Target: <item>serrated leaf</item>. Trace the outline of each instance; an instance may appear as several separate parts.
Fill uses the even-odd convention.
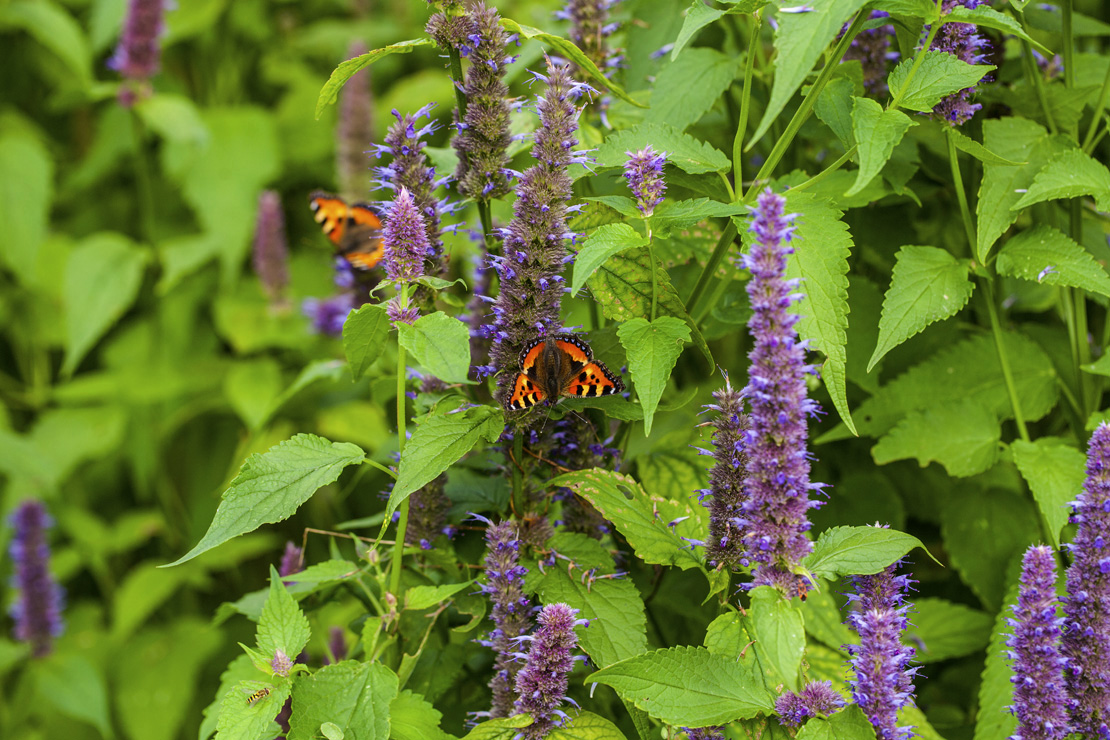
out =
[[[890,287],[884,299],[877,346],[868,364],[868,372],[890,351],[931,324],[953,316],[967,304],[974,287],[968,277],[969,267],[944,250],[926,246],[903,246],[897,254]]]
[[[385,307],[373,304],[364,304],[355,311],[349,314],[343,325],[342,332],[343,348],[354,380],[360,379],[371,364],[382,356],[382,346],[388,338],[390,323]]]
[[[320,91],[316,104],[315,117],[318,120],[327,106],[336,102],[340,90],[351,77],[380,59],[392,54],[403,53],[409,53],[417,48],[436,45],[431,39],[424,38],[403,41],[381,48],[377,49],[345,61],[338,65]]]
[[[520,735],[519,730],[532,724],[532,718],[524,714],[489,720],[476,725],[462,740],[510,740],[514,737]]]
[[[415,429],[402,454],[396,483],[387,504],[385,521],[389,521],[397,507],[415,491],[434,479],[484,439],[488,442],[493,442],[499,437],[503,427],[503,416],[500,409],[487,406],[478,406],[429,417]]]
[[[959,402],[939,404],[929,409],[910,413],[872,448],[872,456],[876,464],[881,465],[897,460],[915,458],[922,468],[932,462],[939,462],[952,477],[965,477],[986,471],[993,466],[998,457],[1001,432],[998,420],[992,412],[979,403],[969,400]]]
[[[310,636],[310,630],[308,622],[295,600],[285,587],[277,570],[271,565],[269,594],[259,618],[257,636],[258,647],[267,657],[274,659],[278,650],[282,651],[289,660],[294,660],[304,648]]]
[[[638,317],[624,323],[618,327],[617,334],[626,352],[628,365],[644,414],[644,435],[650,436],[653,417],[663,393],[666,389],[671,373],[685,345],[691,338],[690,328],[685,322],[672,316],[661,316],[650,322]]]
[[[852,116],[852,127],[854,139],[858,144],[859,166],[855,183],[845,192],[845,196],[851,196],[862,190],[878,174],[889,159],[894,149],[911,125],[916,125],[908,116],[896,109],[884,110],[880,104],[867,98],[853,97]]]
[[[908,59],[899,64],[890,74],[888,84],[899,107],[920,112],[931,112],[941,99],[960,90],[973,86],[986,74],[996,68],[992,65],[971,65],[951,54],[940,51],[927,51],[908,86],[903,90],[910,70],[915,63],[915,59]]]
[[[709,218],[716,217],[724,217],[747,213],[749,208],[741,203],[726,203],[706,198],[697,198],[678,201],[667,201],[657,208],[651,219],[651,228],[657,237],[667,236],[686,229]]]
[[[738,59],[709,48],[693,48],[663,68],[656,78],[651,99],[651,108],[645,115],[645,121],[669,125],[679,130],[684,130],[702,118],[733,82],[738,66]]]
[[[275,683],[253,680],[245,680],[238,683],[230,689],[221,702],[217,727],[216,740],[262,740],[273,737],[275,731],[281,731],[274,719],[281,710],[291,691],[291,682],[285,680]]]
[[[855,98],[853,94],[857,89],[857,82],[847,75],[833,76],[820,92],[814,107],[814,114],[834,132],[845,148],[849,149],[856,144],[853,131],[852,112]]]
[[[669,649],[652,651],[621,662],[588,676],[585,681],[608,685],[651,716],[668,724],[699,727],[726,723],[738,719],[750,718],[761,712],[770,712],[772,698],[753,669],[754,661],[738,662],[734,656],[715,655],[704,648],[675,647]]]
[[[409,589],[405,592],[405,609],[414,610],[423,610],[447,600],[459,592],[474,584],[473,580],[467,582],[436,586],[416,586]]]
[[[1060,546],[1060,531],[1069,519],[1069,504],[1076,499],[1082,488],[1086,475],[1086,457],[1084,453],[1055,439],[1045,437],[1032,442],[1017,440],[1010,444],[1015,464],[1030,488],[1046,523],[1054,546]]]
[[[1008,240],[999,253],[996,264],[997,271],[1001,274],[1050,285],[1062,285],[1079,288],[1110,297],[1110,276],[1089,252],[1062,232],[1047,224],[1040,224]]]
[[[776,588],[769,586],[761,586],[751,590],[751,604],[749,615],[754,632],[755,646],[760,662],[769,663],[777,675],[776,684],[781,681],[789,691],[799,690],[800,671],[806,643],[802,614],[794,600],[785,600]]]
[[[680,54],[700,30],[720,19],[728,11],[715,9],[707,5],[701,0],[695,0],[686,11],[682,27],[675,41],[670,57],[672,61],[677,60]]]
[[[344,468],[362,461],[365,455],[360,448],[350,443],[334,443],[312,434],[298,434],[261,454],[255,454],[247,459],[223,496],[208,530],[200,542],[185,555],[164,567],[179,565],[237,536],[254,530],[263,524],[278,522],[288,518],[321,487],[335,481]]]
[[[547,736],[548,740],[626,740],[624,735],[617,726],[607,719],[588,711],[581,711],[569,721],[555,727]]]
[[[630,226],[624,223],[601,225],[586,238],[574,259],[571,287],[571,296],[575,296],[584,286],[588,278],[611,257],[627,249],[645,246],[648,241],[646,237],[638,233]]]
[[[639,558],[650,564],[675,565],[683,570],[700,566],[701,561],[688,547],[687,543],[671,530],[653,511],[648,496],[633,478],[615,472],[597,468],[568,473],[549,481],[549,486],[568,488],[591,503],[607,519],[612,522],[633,548]],[[624,492],[629,491],[630,499]]]
[[[914,658],[915,662],[928,663],[971,655],[982,651],[988,644],[993,620],[990,615],[964,605],[937,598],[919,598],[914,601],[910,623],[906,631],[904,642],[917,646]]]
[[[640,123],[633,128],[620,131],[607,137],[595,154],[598,167],[622,167],[628,158],[627,151],[637,151],[650,144],[655,151],[667,153],[667,162],[690,174],[699,174],[709,172],[724,172],[732,167],[727,156],[712,146],[689,135],[666,123]]]
[[[1017,719],[1009,709],[1013,700],[1012,670],[1008,656],[1007,642],[1012,634],[1013,628],[1009,620],[1012,616],[1012,610],[1006,605],[995,616],[986,653],[985,665],[981,675],[978,693],[979,710],[976,716],[974,740],[993,740],[1011,737],[1017,725]],[[1018,584],[1016,576],[1010,581],[1004,603],[1016,604],[1018,596]]]
[[[409,690],[403,690],[390,704],[390,737],[394,740],[447,740],[450,736],[439,727],[443,715],[422,696]]]
[[[915,547],[925,548],[919,539],[911,535],[891,529],[870,526],[856,527],[845,526],[828,529],[820,535],[811,554],[804,561],[805,567],[819,577],[831,580],[847,575],[871,575],[877,573],[903,557]]]
[[[412,325],[398,323],[398,340],[411,354],[415,362],[431,375],[447,383],[467,383],[471,357],[469,327],[457,318],[448,316],[440,311],[420,318]]]
[[[945,129],[945,133],[952,139],[956,148],[969,154],[985,164],[1009,167],[1024,165],[1028,163],[1012,161],[988,149],[983,145],[963,134],[958,129],[949,127]],[[962,5],[957,7],[962,9]]]
[[[323,721],[337,724],[349,740],[388,740],[390,727],[390,706],[398,694],[398,678],[389,668],[379,663],[364,663],[356,661],[344,661],[336,664],[324,666],[310,676],[300,677],[293,689],[293,708],[288,736],[289,740],[312,740]]]
[[[849,706],[827,718],[814,718],[807,721],[796,736],[796,740],[872,740],[876,737],[875,730],[861,709],[856,705]]]
[[[1050,55],[1054,52],[1026,33],[1022,25],[1014,18],[985,5],[981,5],[973,8],[956,5],[944,18],[945,22],[971,23],[983,27],[992,28],[1022,39],[1029,42],[1043,54]]]
[[[1045,201],[1089,195],[1095,198],[1097,210],[1110,212],[1110,169],[1078,149],[1070,149],[1050,160],[1037,174],[1025,194],[1012,206],[1012,210],[1019,210],[1033,204]]]

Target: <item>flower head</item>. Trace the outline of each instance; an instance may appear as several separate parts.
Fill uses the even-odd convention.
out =
[[[743,413],[741,393],[733,389],[726,374],[724,387],[712,393],[716,402],[705,407],[715,414],[710,424],[714,427],[714,463],[709,475],[709,489],[702,491],[702,499],[708,497],[709,521],[709,541],[707,545],[707,559],[713,564],[730,568],[746,564],[742,537],[746,524],[741,513],[745,495],[745,482],[748,459],[745,446],[745,433],[749,425],[748,417]]]
[[[724,740],[724,736],[721,726],[709,726],[700,728],[682,728],[686,733],[689,740]]]
[[[373,126],[370,70],[369,65],[351,77],[344,86],[340,95],[338,120],[336,131],[336,165],[340,191],[348,200],[358,200],[365,188],[364,183],[367,167],[366,152],[372,139]],[[363,41],[353,41],[348,48],[347,59],[353,59],[370,51]]]
[[[52,651],[53,639],[61,635],[63,628],[61,613],[64,605],[64,591],[55,581],[49,570],[50,553],[46,533],[53,523],[41,501],[29,500],[19,505],[12,515],[10,520],[14,530],[9,552],[14,568],[14,586],[20,591],[9,612],[15,621],[14,637],[31,645],[32,654],[36,657],[46,656]]]
[[[543,740],[565,715],[559,708],[566,696],[569,675],[574,663],[573,651],[577,646],[578,638],[574,631],[575,626],[588,624],[587,620],[577,619],[578,610],[562,602],[544,606],[537,619],[539,626],[531,638],[526,663],[516,676],[516,689],[518,697],[514,705],[517,712],[531,714],[534,723],[520,731],[526,740]]]
[[[127,86],[121,93],[121,102],[128,105],[134,102],[143,84],[160,70],[161,48],[161,37],[164,31],[164,19],[166,4],[164,0],[130,0],[124,22],[120,40],[113,55],[108,61],[108,67],[120,73],[125,80],[140,83],[140,87]]]
[[[303,550],[291,541],[287,541],[279,566],[279,575],[283,578],[296,574],[304,570],[304,557]],[[286,581],[287,586],[291,581]]]
[[[348,315],[355,307],[354,295],[348,292],[344,292],[326,299],[309,298],[305,299],[302,305],[302,311],[311,321],[311,325],[314,332],[335,337],[342,336],[342,329]]]
[[[519,563],[520,541],[517,536],[516,522],[508,520],[495,525],[491,523],[486,531],[487,551],[484,562],[488,581],[481,588],[490,598],[492,604],[491,613],[494,628],[486,638],[485,644],[493,648],[495,655],[495,673],[490,685],[493,696],[490,714],[492,718],[510,716],[513,706],[513,687],[520,664],[515,661],[515,640],[530,629],[532,622],[532,603],[522,590],[527,569]]]
[[[962,61],[973,65],[982,63],[990,50],[990,43],[977,33],[977,28],[974,24],[960,23],[947,23],[940,29],[935,37],[930,49],[947,53],[955,56]],[[972,86],[946,96],[933,109],[934,117],[953,126],[957,126],[969,121],[982,106],[970,101],[977,88]],[[963,7],[971,9],[983,4],[984,0],[943,0],[942,11],[946,15],[958,7]]]
[[[655,206],[662,202],[666,189],[666,184],[663,178],[663,169],[666,159],[666,153],[656,153],[650,144],[636,153],[625,152],[629,158],[624,165],[624,175],[632,192],[636,199],[639,210],[646,216],[652,215]]]
[[[383,244],[384,250],[383,261],[388,278],[395,282],[412,282],[424,275],[424,261],[429,252],[428,238],[423,218],[407,188],[402,187],[390,207],[383,228]]]
[[[610,22],[610,10],[620,0],[568,0],[563,9],[555,13],[557,18],[570,21],[569,37],[601,71],[612,70],[620,65],[622,58],[619,54],[614,55],[608,45],[608,38],[619,29],[620,23]]]
[[[285,652],[281,649],[277,649],[274,656],[271,660],[271,668],[278,676],[288,677],[293,665],[293,663]]]
[[[806,684],[799,693],[788,692],[776,699],[775,710],[782,722],[791,726],[797,726],[810,717],[822,717],[830,715],[839,710],[845,703],[842,695],[833,688],[830,681],[817,681]]]
[[[895,35],[894,25],[886,24],[881,26],[864,30],[857,34],[844,56],[844,61],[858,60],[862,66],[864,88],[867,94],[877,98],[887,94],[887,85],[886,81],[889,64],[900,56],[897,51],[891,51],[891,42]],[[888,12],[874,9],[870,15],[871,20],[890,17]]]
[[[288,250],[280,196],[276,191],[266,190],[260,194],[253,249],[253,267],[272,304],[280,304],[283,300],[283,292],[289,282],[288,261]]]

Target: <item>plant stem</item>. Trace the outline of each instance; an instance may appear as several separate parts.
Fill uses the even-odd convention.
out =
[[[649,254],[649,268],[651,273],[652,291],[652,296],[650,316],[650,321],[654,322],[657,314],[658,285],[657,268],[656,260],[654,255],[652,231],[650,225],[650,218],[645,218],[645,226],[648,242],[647,246]]]
[[[997,310],[992,282],[989,277],[984,277],[981,283],[984,291],[993,334],[1005,383],[1020,436],[1025,441],[1029,443],[1030,439],[1017,393],[1003,339],[1002,329]]]
[[[692,314],[708,284],[728,249],[737,235],[737,228],[730,217],[727,224],[695,286],[686,302],[686,308],[688,313]]]
[[[967,240],[970,255],[974,256],[976,252],[977,239],[975,226],[972,219],[958,160],[958,154],[955,144],[955,136],[951,133],[954,129],[948,129],[949,133],[946,137],[949,160],[955,189]]]
[[[513,438],[513,458],[510,462],[512,463],[512,499],[514,511],[523,511],[523,493],[524,479],[522,467],[523,449],[523,429],[516,429]]]
[[[152,178],[144,144],[144,126],[138,113],[132,107],[131,112],[135,151],[134,156],[137,197],[139,209],[139,222],[142,232],[142,239],[153,245],[154,241],[154,203],[152,189]]]
[[[1088,151],[1100,122],[1102,117],[1102,113],[1106,105],[1108,94],[1110,94],[1110,65],[1108,65],[1106,74],[1104,80],[1089,128],[1083,142],[1082,147],[1084,151]]]
[[[734,186],[733,201],[743,192],[742,157],[745,137],[750,109],[751,87],[752,82],[755,56],[755,49],[758,44],[762,18],[760,14],[755,14],[752,19],[752,27],[745,65],[743,88],[739,116],[733,146],[733,180]]]
[[[836,160],[816,175],[808,180],[792,188],[791,191],[796,192],[806,189],[818,183],[825,177],[838,169],[850,160],[858,150],[858,145],[854,145]]]
[[[1059,132],[1048,102],[1043,78],[1035,63],[1030,43],[1023,41],[1023,65],[1033,87],[1045,117],[1049,130],[1053,135]]]
[[[390,592],[399,598],[401,594],[401,577],[403,556],[409,516],[409,497],[398,506],[399,515],[390,574],[391,581]],[[398,440],[398,455],[402,454],[406,440],[406,378],[407,360],[405,347],[398,341],[397,370],[396,417]],[[409,297],[408,293],[409,287],[407,283],[402,283],[400,287],[400,302],[402,310],[407,309]]]
[[[449,68],[450,74],[453,84],[457,106],[459,111],[459,119],[461,122],[466,113],[467,107],[467,99],[463,87],[464,81],[461,63],[461,58],[459,52],[455,47],[448,48]]]

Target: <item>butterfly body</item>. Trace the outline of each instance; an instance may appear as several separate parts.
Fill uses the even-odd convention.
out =
[[[317,190],[310,197],[310,207],[323,232],[335,246],[338,253],[355,269],[368,270],[377,266],[384,253],[381,230],[382,224],[380,217],[373,207],[366,203],[349,204],[340,197]]]
[[[520,357],[520,370],[507,404],[510,410],[523,410],[543,402],[554,404],[562,396],[584,398],[610,395],[624,391],[623,382],[602,363],[594,360],[590,346],[577,336],[570,334],[557,334],[544,338],[539,338],[525,348]]]

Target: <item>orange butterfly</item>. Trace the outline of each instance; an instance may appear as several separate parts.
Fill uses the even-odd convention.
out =
[[[523,351],[520,360],[521,371],[515,382],[513,392],[508,401],[508,409],[522,410],[542,402],[555,403],[560,396],[578,397],[598,397],[619,393],[625,389],[622,380],[610,372],[602,362],[594,360],[590,346],[577,336],[570,334],[557,334],[549,337],[537,339]]]
[[[381,232],[382,223],[378,214],[371,205],[364,203],[347,204],[342,198],[318,190],[310,196],[310,206],[316,220],[321,226],[324,233],[336,247],[339,253],[354,269],[367,270],[374,268],[381,260],[384,250]]]

